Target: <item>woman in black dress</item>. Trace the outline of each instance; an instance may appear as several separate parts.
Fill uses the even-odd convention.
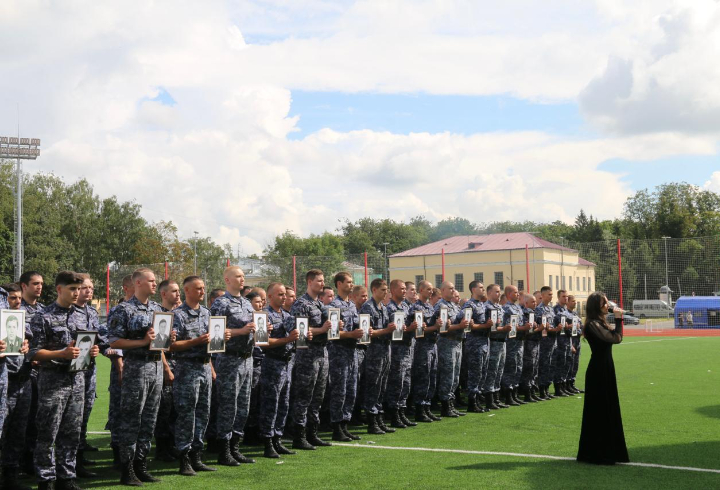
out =
[[[609,311],[609,302],[603,293],[595,292],[589,296],[587,303],[587,317],[584,329],[584,335],[590,346],[592,355],[586,372],[585,394],[582,426],[577,461],[607,465],[629,461],[624,435],[612,353],[612,345],[622,342],[622,313],[619,308],[614,311],[615,325],[608,325],[606,318]]]

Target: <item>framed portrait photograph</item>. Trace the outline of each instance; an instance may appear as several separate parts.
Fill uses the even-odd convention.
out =
[[[423,338],[424,336],[424,327],[423,329],[424,317],[422,311],[416,311],[414,314],[414,318],[417,325],[417,328],[415,332],[415,337],[418,338]]]
[[[517,331],[519,320],[519,316],[516,314],[514,314],[510,316],[510,324],[511,328],[509,333],[508,338],[516,338],[517,336]]]
[[[369,314],[360,314],[359,317],[360,328],[363,330],[363,334],[359,341],[360,344],[370,344],[370,325],[371,319]]]
[[[393,323],[395,323],[396,327],[392,334],[392,341],[403,341],[403,333],[404,335],[403,329],[405,321],[405,312],[398,311],[394,313],[393,319]]]
[[[535,315],[532,311],[528,316],[528,323],[532,326],[535,320]]]
[[[541,321],[542,326],[545,327],[547,326],[547,316],[542,316]]]
[[[467,307],[463,311],[463,315],[464,319],[468,322],[468,326],[463,330],[467,333],[470,333],[471,331],[470,323],[472,322],[472,318],[473,312],[472,308]]]
[[[308,338],[307,338],[309,330],[308,321],[308,317],[295,317],[295,324],[299,334],[298,339],[296,342],[296,349],[304,349],[308,348]]]
[[[497,309],[493,309],[491,312],[491,316],[492,322],[491,331],[497,331],[498,319],[498,313]]]
[[[560,335],[565,335],[565,330],[567,322],[567,318],[564,316],[563,315],[560,319],[560,327],[561,325]]]
[[[255,323],[256,329],[254,339],[256,345],[261,346],[265,346],[269,345],[269,341],[268,318],[266,312],[253,312],[253,323]]]
[[[6,350],[0,356],[0,357],[11,356],[20,356],[22,347],[25,337],[25,310],[14,310],[4,309],[0,311],[0,340],[6,341]]]
[[[98,332],[92,331],[77,331],[75,346],[79,348],[80,352],[79,356],[71,361],[69,368],[68,368],[70,372],[76,372],[90,369],[94,364],[94,360],[90,355],[90,351],[95,344]]]
[[[209,327],[210,341],[208,344],[208,353],[216,353],[225,352],[225,337],[226,323],[227,321],[225,316],[210,316],[209,321]]]
[[[579,319],[576,317],[574,317],[572,321],[572,327],[571,336],[575,337],[578,336],[578,331]]]
[[[448,320],[449,316],[448,312],[448,308],[444,306],[440,308],[440,312],[439,317],[442,324],[439,331],[443,333],[448,332]]]
[[[339,308],[328,308],[328,319],[332,325],[328,331],[328,340],[340,340],[340,329],[339,324],[341,317]]]
[[[171,340],[171,335],[174,317],[174,313],[170,312],[156,312],[153,313],[152,327],[155,333],[155,338],[149,347],[149,350],[156,351],[169,351]]]

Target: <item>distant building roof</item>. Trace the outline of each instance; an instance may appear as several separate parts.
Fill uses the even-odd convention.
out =
[[[447,254],[469,252],[474,252],[525,249],[526,245],[529,249],[544,248],[576,252],[574,250],[537,237],[527,232],[518,232],[516,233],[502,233],[486,235],[467,235],[451,237],[391,255],[391,257],[404,257],[442,254],[442,249]],[[580,265],[595,265],[587,261],[583,261],[587,263]]]

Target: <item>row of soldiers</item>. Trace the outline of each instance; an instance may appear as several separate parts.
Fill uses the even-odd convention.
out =
[[[245,297],[244,273],[238,266],[224,270],[225,290],[213,290],[209,309],[202,306],[206,286],[197,275],[186,278],[181,286],[167,279],[158,285],[151,269],[139,269],[122,282],[126,298],[109,312],[107,325],[98,325],[96,311],[87,305],[92,297],[92,281],[86,276],[64,271],[56,276],[57,301],[44,309],[37,301],[43,284],[39,274],[21,278],[21,308],[26,309],[26,345],[27,391],[38,397],[37,426],[50,428],[34,441],[34,468],[40,488],[78,488],[75,478],[92,476],[84,452],[93,449],[86,441],[87,421],[95,396],[94,370],[69,374],[67,364],[80,354],[74,343],[79,330],[99,330],[97,345],[89,353],[94,357],[101,353],[112,360],[108,426],[123,485],[137,486],[159,480],[148,472],[147,461],[153,436],[159,453],[178,458],[182,476],[215,470],[201,461],[206,435],[216,441],[219,465],[233,466],[255,462],[240,453],[239,445],[251,424],[263,440],[265,457],[295,454],[281,442],[287,426],[293,437],[292,449],[309,450],[332,444],[318,437],[323,407],[329,412],[333,440],[345,442],[361,438],[347,427],[362,407],[369,434],[382,434],[422,423],[466,415],[455,407],[461,378],[465,378],[469,412],[483,412],[552,398],[548,388],[554,381],[557,397],[580,391],[574,385],[580,349],[580,327],[573,297],[559,290],[557,305],[552,306],[553,290],[546,286],[533,295],[521,293],[514,287],[484,286],[476,281],[470,284],[471,298],[461,305],[453,284],[445,281],[438,289],[425,280],[417,284],[375,279],[369,289],[354,285],[351,274],[342,271],[333,277],[334,292],[319,269],[306,273],[307,292],[296,300],[294,290],[276,282]],[[17,446],[20,440],[8,430],[25,431],[7,422],[3,450],[3,488],[20,488],[16,476],[22,453],[6,452],[7,441]],[[152,326],[154,312],[174,312],[170,352],[148,350],[157,336]],[[210,316],[226,317],[225,353],[208,354]],[[261,350],[255,345],[253,312],[266,311],[270,341]],[[33,419],[31,411],[14,404],[13,374],[7,393],[9,419]],[[339,340],[328,340],[328,308],[340,309]],[[295,348],[299,337],[295,318],[308,318],[307,347]],[[358,342],[364,334],[358,322],[361,314],[370,315],[370,345]],[[439,417],[430,409],[435,398],[442,406]],[[403,324],[394,324],[395,312],[404,312]],[[402,339],[391,340],[396,329],[403,329]],[[414,423],[408,416],[408,406],[414,406]],[[151,300],[159,288],[161,303]],[[32,280],[39,283],[30,295]]]

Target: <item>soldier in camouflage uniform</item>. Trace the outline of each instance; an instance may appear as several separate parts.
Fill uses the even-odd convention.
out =
[[[217,471],[203,463],[201,457],[204,446],[204,436],[208,424],[213,373],[208,346],[210,342],[210,311],[200,304],[205,294],[205,284],[199,276],[189,276],[182,281],[186,299],[174,312],[173,329],[177,335],[171,346],[175,363],[175,378],[173,382],[173,398],[177,415],[175,427],[175,446],[180,455],[180,474],[184,476],[192,476],[201,471]],[[230,339],[230,330],[225,330],[225,341]]]
[[[396,327],[389,317],[384,302],[388,292],[387,284],[383,279],[377,278],[371,282],[371,292],[372,296],[362,307],[359,314],[370,314],[370,331],[371,343],[367,351],[365,359],[365,393],[363,406],[368,420],[368,434],[383,434],[387,432],[395,432],[395,429],[386,427],[382,415],[382,408],[383,390],[388,374],[390,362],[390,340],[392,332]]]
[[[243,437],[249,410],[253,371],[252,350],[253,352],[255,325],[253,321],[253,306],[240,294],[244,286],[244,272],[238,266],[230,266],[224,270],[224,279],[226,286],[226,293],[214,301],[211,310],[212,316],[226,316],[227,326],[231,333],[231,338],[227,341],[225,352],[217,354],[215,365],[217,375],[215,383],[218,403],[217,422],[217,437],[219,448],[218,464],[235,467],[234,461],[240,463],[255,463],[253,459],[245,457],[239,450],[239,444]]]
[[[414,344],[415,328],[411,327],[415,320],[408,317],[409,307],[405,301],[406,286],[404,282],[396,279],[390,282],[390,289],[391,299],[387,306],[389,318],[392,322],[397,311],[404,313],[404,323],[395,327],[404,330],[403,339],[399,341],[391,341],[391,347],[390,366],[385,397],[385,403],[390,412],[391,422],[391,427],[402,428],[418,425],[408,419],[405,414],[406,404],[409,393]]]
[[[268,458],[279,458],[280,454],[296,454],[282,445],[282,438],[289,408],[289,399],[295,347],[294,343],[298,337],[298,333],[289,313],[283,309],[283,305],[286,300],[286,288],[280,283],[271,283],[267,288],[268,302],[267,306],[269,338],[268,346],[264,350],[264,355],[260,372],[258,425],[259,435],[263,438],[265,446],[264,456]]]
[[[518,398],[517,392],[520,382],[523,362],[524,346],[524,340],[526,332],[531,328],[524,313],[518,290],[516,286],[506,286],[505,291],[507,302],[504,307],[504,322],[507,326],[512,319],[513,315],[517,315],[516,318],[517,323],[515,336],[512,339],[509,333],[506,345],[506,359],[501,382],[501,387],[505,400],[505,404],[513,406],[521,405],[526,403]]]
[[[489,347],[488,335],[491,324],[486,321],[484,301],[486,297],[484,285],[478,281],[473,281],[468,285],[472,296],[462,307],[463,312],[466,308],[472,308],[472,328],[466,339],[465,346],[467,356],[468,372],[468,411],[482,413],[487,411],[482,405],[480,400],[482,383],[485,378],[487,371]]]
[[[570,335],[571,351],[566,359],[566,371],[564,388],[567,392],[575,394],[585,392],[575,387],[575,379],[578,367],[578,361],[580,350],[580,340],[582,333],[582,320],[576,311],[577,301],[573,295],[568,295],[567,309],[572,317],[571,322],[571,326],[568,332]],[[573,327],[575,331],[573,334]]]
[[[442,420],[430,411],[431,402],[436,390],[437,370],[437,339],[439,326],[434,315],[434,309],[429,301],[433,291],[433,285],[427,281],[421,281],[418,285],[418,298],[408,311],[412,321],[415,322],[415,312],[422,312],[424,321],[422,326],[423,336],[416,339],[412,370],[412,380],[413,400],[415,404],[415,421],[427,423]],[[420,326],[416,324],[416,330]]]
[[[156,280],[152,269],[142,268],[135,271],[132,276],[135,288],[135,294],[129,301],[121,303],[111,317],[109,325],[109,340],[113,349],[122,349],[124,358],[120,419],[119,423],[120,443],[121,484],[138,486],[141,482],[149,482],[160,481],[147,472],[147,459],[150,449],[159,407],[163,380],[163,369],[161,352],[149,351],[149,346],[155,338],[155,332],[152,326],[153,314],[162,310],[160,305],[149,299],[156,291]]]
[[[567,370],[567,357],[571,355],[571,342],[570,337],[573,315],[568,311],[566,307],[568,296],[566,290],[558,290],[558,301],[554,308],[555,318],[555,324],[558,329],[556,347],[553,353],[552,366],[552,378],[555,385],[555,396],[562,397],[566,397],[572,394],[565,391],[564,384],[566,380]]]
[[[355,404],[351,421],[358,425],[362,425],[362,408],[364,397],[364,381],[365,357],[367,350],[367,345],[357,342],[355,348],[357,359],[357,387],[356,391]],[[351,299],[358,313],[368,299],[368,293],[366,287],[357,285],[353,287]]]
[[[499,400],[499,395],[498,391],[505,359],[505,342],[507,333],[509,326],[507,328],[503,326],[503,319],[504,311],[498,301],[500,297],[501,291],[499,285],[495,284],[491,284],[487,289],[487,296],[488,300],[485,304],[485,316],[486,322],[490,325],[489,338],[489,348],[487,373],[482,385],[482,390],[488,410],[494,410],[500,408],[507,408],[507,406]],[[493,312],[495,316],[495,322],[493,322]]]
[[[438,369],[437,394],[442,406],[441,415],[453,418],[466,415],[454,407],[455,392],[459,384],[462,355],[462,341],[464,330],[469,324],[465,318],[458,304],[453,301],[456,292],[453,282],[446,281],[441,284],[441,299],[435,304],[435,323],[440,319],[441,308],[446,308],[448,313],[448,325],[442,326],[439,332],[439,338],[437,343],[438,353]]]
[[[535,314],[536,322],[540,321],[540,324],[545,326],[543,330],[542,337],[540,342],[539,357],[538,380],[540,391],[539,397],[546,400],[554,398],[549,392],[549,387],[552,381],[552,358],[556,343],[558,329],[555,328],[555,312],[550,304],[553,294],[552,288],[544,285],[541,289],[541,303],[536,307]]]
[[[333,428],[333,440],[344,442],[360,438],[349,432],[348,425],[352,417],[357,392],[358,374],[357,352],[356,345],[363,332],[359,327],[358,313],[355,305],[349,297],[354,288],[352,276],[347,272],[340,272],[335,275],[333,280],[338,293],[328,307],[340,309],[341,325],[339,335],[341,339],[332,341],[328,347],[329,369],[332,374],[332,382],[330,386],[330,410],[331,424]]]
[[[306,317],[308,321],[308,330],[312,337],[308,342],[308,348],[300,349],[296,354],[292,385],[293,396],[292,417],[294,428],[293,448],[311,450],[318,446],[328,446],[332,444],[318,438],[319,414],[327,383],[329,366],[327,351],[327,332],[332,324],[325,318],[325,307],[318,298],[324,287],[324,276],[321,270],[311,269],[306,275],[307,292],[294,303],[290,313],[293,324],[298,317]]]
[[[531,324],[531,327],[525,335],[525,342],[523,354],[523,361],[520,384],[525,403],[541,401],[540,397],[536,396],[534,390],[537,389],[537,378],[538,374],[540,342],[542,337],[542,325],[538,323],[538,319],[535,315],[535,309],[537,305],[535,297],[526,293],[523,297],[523,311],[526,322]],[[531,313],[533,317],[532,322],[530,317]]]
[[[34,454],[36,475],[41,489],[53,487],[56,479],[60,488],[77,489],[75,468],[81,428],[85,387],[84,372],[68,372],[70,361],[80,355],[80,349],[75,346],[77,331],[71,319],[83,278],[73,272],[64,271],[58,274],[55,281],[58,300],[34,316],[31,324],[32,340],[29,358],[40,363],[38,379],[38,400],[37,423],[43,430],[39,430]],[[90,357],[96,357],[100,351],[96,345],[90,349]]]
[[[2,443],[2,479],[0,483],[0,487],[21,490],[29,489],[18,482],[19,463],[24,445],[28,414],[31,401],[30,364],[25,355],[4,357],[8,378],[4,427],[0,426],[0,431]],[[3,289],[8,293],[7,301],[9,306],[1,306],[13,310],[19,309],[22,299],[22,289],[16,284],[9,284],[3,288],[0,288],[0,304],[5,296],[1,293]],[[29,340],[33,336],[26,319],[24,327],[25,332],[20,354],[26,354],[29,350]],[[8,346],[0,347],[0,352]]]

